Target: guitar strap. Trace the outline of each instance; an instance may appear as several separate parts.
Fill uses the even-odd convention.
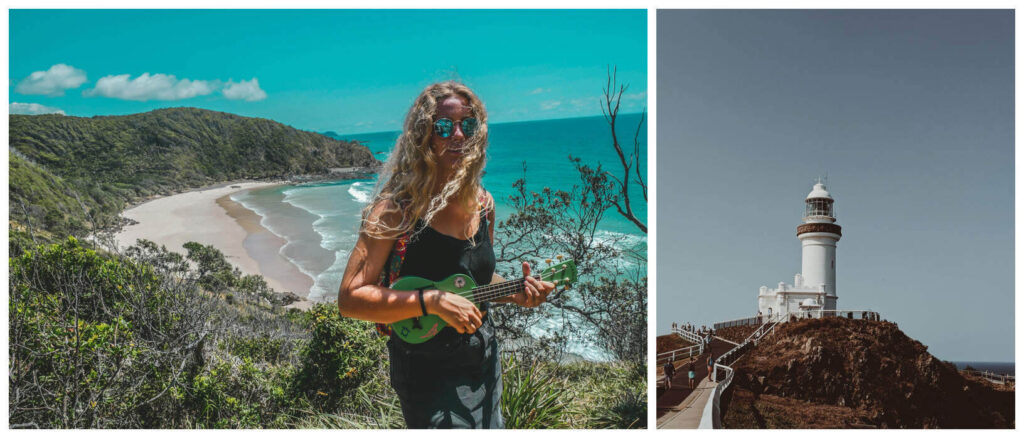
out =
[[[395,242],[378,280],[378,284],[384,287],[388,287],[397,280],[404,260],[408,243],[412,232],[405,232]],[[392,332],[390,325],[382,323],[375,323],[378,333],[385,336],[390,336]]]

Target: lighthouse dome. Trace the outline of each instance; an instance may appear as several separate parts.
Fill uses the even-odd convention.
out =
[[[814,185],[812,191],[807,195],[806,199],[833,199],[830,194],[826,189],[825,185],[819,182]]]

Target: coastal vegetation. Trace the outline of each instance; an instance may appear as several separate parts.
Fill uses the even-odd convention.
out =
[[[388,383],[385,339],[377,336],[371,323],[341,317],[333,304],[319,304],[305,312],[277,306],[261,277],[240,274],[216,248],[189,243],[185,257],[144,240],[118,254],[90,248],[72,236],[61,242],[41,245],[10,259],[10,427],[69,428],[251,428],[326,427],[371,428],[404,426],[397,398]],[[645,367],[630,368],[616,363],[524,363],[506,355],[504,413],[509,426],[538,428],[559,427],[629,427],[646,416],[635,400],[621,397],[645,379]]]

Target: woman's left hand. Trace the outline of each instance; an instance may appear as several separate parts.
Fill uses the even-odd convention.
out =
[[[545,302],[547,297],[555,288],[554,283],[539,280],[535,278],[531,277],[531,267],[527,262],[523,262],[522,268],[525,279],[524,283],[525,287],[525,291],[512,295],[510,298],[512,302],[524,307],[536,307]]]

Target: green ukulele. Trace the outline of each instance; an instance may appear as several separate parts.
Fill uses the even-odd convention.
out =
[[[510,281],[477,287],[471,277],[461,274],[455,274],[439,282],[435,282],[417,277],[403,277],[395,281],[391,288],[397,290],[435,289],[457,294],[466,298],[478,306],[483,303],[522,292],[525,288],[524,283],[525,277]],[[424,316],[411,318],[391,323],[392,333],[404,341],[413,344],[425,343],[439,333],[447,324],[441,317],[432,314]],[[550,282],[558,286],[567,287],[578,278],[574,261],[570,260],[547,268],[533,278]]]

